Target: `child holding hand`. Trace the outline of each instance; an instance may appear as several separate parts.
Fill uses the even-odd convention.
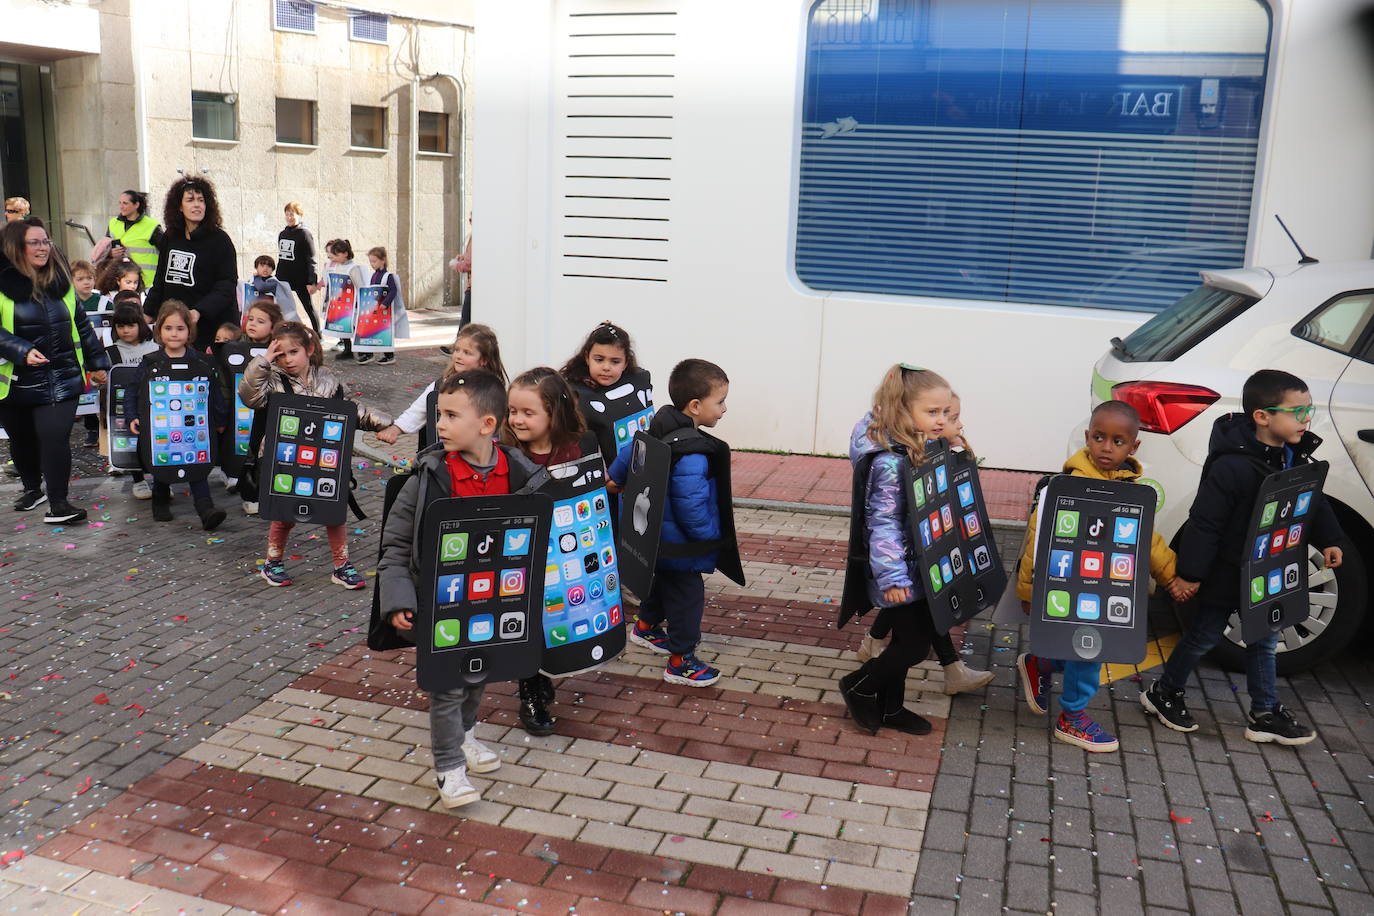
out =
[[[255,410],[265,409],[272,392],[290,393],[328,399],[345,397],[345,389],[331,370],[324,366],[321,344],[311,329],[300,323],[287,321],[278,324],[272,333],[267,352],[248,361],[239,389],[239,395],[245,406]],[[341,524],[325,526],[333,563],[331,581],[349,590],[366,588],[366,581],[349,560],[347,526]],[[260,571],[262,578],[274,587],[289,586],[292,582],[283,563],[286,543],[295,523],[272,521],[269,528],[265,559]],[[358,427],[368,430],[379,430],[391,424],[388,415],[358,404]]]
[[[519,450],[493,441],[499,424],[508,412],[504,383],[490,372],[478,369],[450,375],[439,384],[437,431],[439,442],[420,453],[416,469],[400,490],[387,515],[378,562],[378,616],[373,621],[368,644],[375,648],[398,648],[414,644],[414,621],[420,577],[420,527],[425,507],[441,498],[499,495],[521,492],[537,468]],[[499,769],[500,756],[475,739],[474,731],[485,684],[430,694],[430,728],[436,780],[442,805],[450,809],[474,803],[481,797],[468,778],[468,772],[483,773]]]
[[[427,422],[426,414],[428,397],[442,380],[458,373],[480,368],[490,370],[506,385],[507,378],[495,332],[488,326],[481,324],[467,324],[458,332],[453,344],[447,348],[451,362],[446,366],[439,382],[431,382],[391,426],[377,433],[377,438],[388,444],[394,444],[401,434],[412,434],[423,430]],[[429,444],[422,439],[418,452]]]
[[[1054,738],[1094,753],[1117,751],[1120,742],[1085,712],[1100,684],[1101,664],[1092,661],[1047,659],[1023,652],[1016,661],[1028,708],[1041,716],[1047,712],[1053,672],[1063,672],[1063,693],[1060,699],[1061,713],[1054,728]],[[1107,480],[1135,481],[1142,475],[1142,464],[1133,456],[1139,447],[1139,416],[1133,407],[1121,401],[1105,401],[1093,410],[1085,436],[1085,446],[1064,462],[1063,472],[1076,476]],[[1178,600],[1184,600],[1190,593],[1176,577],[1176,557],[1157,530],[1153,533],[1150,554],[1151,576]],[[1030,514],[1016,585],[1023,611],[1029,614],[1034,572],[1038,508]]]

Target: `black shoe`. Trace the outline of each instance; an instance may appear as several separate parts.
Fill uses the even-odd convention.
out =
[[[99,440],[98,430],[87,430],[85,434],[83,445],[89,448],[97,447]]]
[[[171,508],[170,496],[160,497],[154,492],[151,505],[153,518],[159,522],[171,522],[173,519]]]
[[[840,679],[839,688],[850,715],[858,726],[871,734],[876,734],[882,719],[878,694],[872,683],[872,678],[863,674],[862,668]]]
[[[83,509],[75,507],[66,502],[52,502],[43,519],[45,524],[64,524],[81,522],[87,519],[87,512]]]
[[[375,363],[378,365],[388,365],[396,363],[396,356],[393,352],[382,353],[382,354],[376,358]]]
[[[374,361],[374,354],[369,352],[358,353],[355,359],[356,363],[360,365],[370,363]]]
[[[14,507],[15,511],[25,512],[30,511],[45,502],[47,498],[45,494],[40,490],[25,490],[15,502]]]
[[[1174,730],[1182,732],[1191,732],[1197,730],[1198,724],[1186,707],[1183,690],[1171,690],[1164,688],[1157,679],[1148,690],[1141,692],[1140,699],[1146,713],[1156,715],[1164,725]]]
[[[555,721],[549,713],[541,691],[538,676],[518,681],[519,703],[519,717],[524,730],[532,736],[546,736],[554,733]]]
[[[882,718],[882,727],[917,736],[929,734],[932,729],[932,724],[924,718],[908,709],[901,707],[896,712],[884,714]]]
[[[223,510],[216,508],[212,500],[197,500],[195,504],[195,509],[201,521],[203,530],[210,531],[218,527],[226,519],[226,514]]]
[[[1275,742],[1287,746],[1300,746],[1311,742],[1315,737],[1315,730],[1298,722],[1289,710],[1280,705],[1271,711],[1249,716],[1244,736],[1252,742],[1265,743]]]

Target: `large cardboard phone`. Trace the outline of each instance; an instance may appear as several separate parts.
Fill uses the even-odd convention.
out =
[[[418,686],[431,693],[486,683],[531,677],[539,670],[544,651],[540,620],[542,591],[538,584],[544,568],[552,503],[546,494],[437,499],[425,508],[420,527],[421,568],[415,625]]]
[[[619,384],[603,392],[592,393],[589,389],[578,387],[578,394],[582,411],[608,460],[630,445],[638,431],[647,431],[654,412],[649,373],[643,369],[625,373]]]
[[[259,474],[259,516],[272,521],[336,525],[346,522],[351,478],[351,457],[358,412],[355,403],[344,399],[329,399],[273,392],[268,399],[266,425]]]
[[[650,593],[659,551],[664,512],[667,499],[672,460],[671,447],[641,431],[636,433],[630,446],[632,450],[627,478],[621,497],[619,541],[620,553],[619,569],[623,584],[642,599]]]
[[[1008,579],[997,547],[978,472],[976,461],[967,452],[950,452],[949,468],[951,489],[954,493],[958,526],[966,557],[974,576],[976,605],[979,611],[996,606],[1008,584]]]
[[[132,387],[137,381],[139,370],[138,366],[123,365],[112,367],[108,373],[106,402],[107,452],[112,468],[124,471],[142,471],[143,467],[139,451],[138,436],[129,429],[129,421],[125,414],[127,401]]]
[[[1030,632],[1033,653],[1045,658],[1133,664],[1143,660],[1145,653],[1150,553],[1156,495],[1150,487],[1132,483],[1059,475],[1052,477],[1039,502]]]
[[[393,306],[383,301],[388,289],[383,285],[366,285],[358,290],[353,348],[360,352],[384,352],[394,349],[395,315]]]
[[[342,338],[351,338],[355,332],[356,301],[357,293],[351,278],[348,274],[330,272],[325,274],[326,285],[324,330]]]
[[[220,449],[220,465],[228,477],[239,477],[249,454],[253,418],[253,410],[245,405],[239,393],[240,384],[249,361],[254,357],[266,353],[266,346],[245,342],[230,342],[217,346],[217,356],[222,377],[227,380],[230,388],[231,419],[223,434]]]
[[[1246,542],[1248,553],[1242,565],[1240,612],[1243,639],[1248,643],[1261,641],[1274,632],[1303,623],[1311,613],[1308,586],[1308,550],[1310,525],[1320,500],[1329,464],[1324,461],[1298,466],[1269,475],[1261,484],[1256,502],[1251,513]]]
[[[211,386],[219,383],[200,361],[170,359],[165,369],[145,381],[146,389],[140,393],[140,433],[138,440],[144,465],[158,482],[171,483],[206,479],[218,456],[218,434],[210,427],[209,406]]]
[[[538,490],[553,499],[546,565],[543,572],[543,621],[544,652],[542,670],[549,675],[565,675],[593,668],[622,653],[626,641],[610,498],[605,490],[606,474],[601,454],[595,453],[578,460],[549,468],[550,480]]]

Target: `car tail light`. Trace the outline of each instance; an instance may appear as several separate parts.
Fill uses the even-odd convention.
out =
[[[1165,382],[1135,381],[1118,384],[1112,388],[1112,398],[1124,402],[1135,408],[1141,419],[1141,427],[1144,431],[1172,434],[1221,398],[1219,394],[1205,387]]]

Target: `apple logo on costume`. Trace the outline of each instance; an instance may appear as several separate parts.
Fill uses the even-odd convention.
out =
[[[637,534],[643,536],[647,530],[649,518],[650,502],[648,491],[644,490],[639,493],[634,503],[632,525]]]

